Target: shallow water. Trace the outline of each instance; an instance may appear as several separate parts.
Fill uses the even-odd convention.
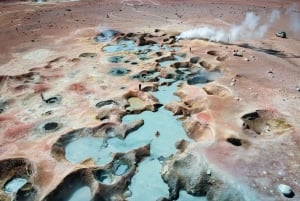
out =
[[[162,160],[167,157],[176,152],[175,143],[182,139],[189,141],[182,126],[182,122],[176,119],[173,113],[161,107],[157,112],[147,111],[134,115],[127,115],[123,117],[122,122],[126,124],[140,119],[144,119],[144,125],[137,130],[129,134],[124,140],[117,138],[112,138],[105,141],[101,138],[93,137],[89,136],[77,139],[66,146],[66,159],[77,164],[90,157],[95,161],[97,165],[104,165],[112,161],[112,153],[125,152],[141,147],[150,143],[151,147],[151,155],[139,164],[137,173],[133,178],[129,188],[133,195],[128,200],[138,200],[151,201],[160,197],[168,197],[168,186],[163,181],[160,174]],[[164,105],[172,101],[177,101],[180,99],[172,93],[177,89],[178,81],[170,86],[160,86],[159,91],[151,93],[157,98],[158,98],[160,103]],[[122,166],[116,170],[121,174],[128,167]],[[146,192],[140,190],[142,189],[147,189]],[[144,194],[150,194],[147,196]]]
[[[128,165],[124,164],[120,164],[116,169],[114,173],[115,175],[119,176],[123,175],[128,171],[129,167]]]
[[[127,69],[128,68],[119,67],[115,67],[113,68],[109,71],[109,75],[110,74],[114,76],[123,76],[129,73],[131,70]]]
[[[144,120],[144,125],[136,131],[129,134],[125,140],[117,138],[112,138],[105,141],[103,138],[88,136],[80,138],[74,140],[66,146],[65,151],[66,159],[74,163],[79,163],[91,157],[95,161],[97,165],[104,165],[108,163],[112,160],[111,154],[119,152],[127,152],[131,150],[145,145],[151,143],[151,152],[154,157],[164,156],[168,156],[176,151],[174,144],[180,139],[184,139],[188,140],[188,138],[185,134],[185,132],[181,126],[182,122],[177,120],[170,111],[166,111],[162,106],[157,112],[145,111],[136,115],[127,115],[122,119],[123,123],[130,123],[137,120],[142,119]],[[157,92],[152,92],[152,94],[158,98],[160,103],[165,104],[169,102],[179,100],[179,98],[173,94],[177,87],[177,83],[170,86],[161,86]],[[156,138],[155,133],[159,130],[160,136]]]
[[[107,30],[106,30],[98,34],[94,39],[96,42],[107,42],[112,40],[119,32],[115,30],[111,30],[109,29]]]
[[[129,123],[140,119],[144,119],[144,125],[133,133],[129,134],[125,141],[127,145],[131,145],[132,146],[138,144],[142,145],[144,144],[151,143],[151,157],[157,158],[161,156],[166,157],[177,151],[174,145],[179,139],[188,139],[182,126],[182,122],[176,119],[173,113],[161,107],[157,112],[145,111],[139,114],[135,115],[127,115],[122,118],[123,123]],[[174,84],[170,86],[163,86],[159,87],[159,91],[151,93],[157,98],[158,98],[160,103],[165,104],[169,102],[179,100],[179,98],[173,95],[174,90],[178,87]],[[116,142],[115,138],[110,140],[109,144],[115,144]],[[157,137],[154,135],[159,131],[159,136]]]
[[[110,153],[106,148],[105,150],[106,143],[102,138],[90,136],[86,136],[86,137],[79,138],[73,141],[66,146],[65,151],[65,156],[67,160],[73,163],[80,163],[89,158],[92,158],[97,165],[100,165],[109,163],[112,159],[112,157]]]
[[[146,158],[140,165],[139,164],[138,171],[135,175],[132,180],[132,184],[130,185],[129,189],[132,193],[132,196],[127,199],[130,201],[135,201],[140,200],[147,201],[147,200],[151,201],[156,200],[161,197],[168,197],[169,193],[168,191],[168,187],[163,181],[160,174],[161,165],[158,160],[154,160],[150,158]]]
[[[185,191],[180,191],[180,195],[178,200],[176,201],[207,201],[207,198],[205,196],[199,197],[197,197],[190,195]]]
[[[155,96],[159,101],[160,103],[164,105],[173,101],[180,101],[180,99],[179,97],[174,95],[174,93],[177,89],[179,82],[176,82],[169,86],[160,86],[158,91],[154,92],[151,92],[151,94]],[[174,120],[173,114],[172,117]],[[162,79],[159,80],[162,81]]]
[[[161,51],[159,50],[172,51],[176,51],[180,48],[176,47],[170,47],[166,45],[163,45],[162,48],[159,44],[145,45],[141,46],[137,46],[133,40],[121,40],[115,45],[108,45],[103,48],[103,51],[107,53],[124,52],[138,53],[141,57],[139,58],[146,58],[147,60],[147,53]],[[144,60],[146,59],[142,59],[140,60]]]
[[[130,40],[121,40],[115,45],[108,45],[103,48],[103,51],[107,53],[122,52],[139,52],[140,54],[144,54],[153,51],[159,51],[160,49],[159,45],[157,44],[151,45],[137,46],[134,41]]]
[[[163,160],[176,152],[175,143],[182,139],[190,141],[185,132],[182,126],[182,122],[176,119],[173,113],[161,107],[155,112],[149,111],[145,111],[139,114],[127,115],[122,118],[122,123],[128,124],[141,119],[144,120],[144,125],[137,130],[129,134],[125,139],[113,138],[105,140],[104,139],[90,136],[76,139],[66,146],[66,159],[74,163],[78,163],[83,161],[88,158],[92,158],[97,165],[105,165],[112,161],[112,153],[128,152],[134,149],[150,144],[150,156],[146,158],[139,164],[137,173],[133,177],[129,189],[132,195],[127,199],[133,201],[137,200],[152,201],[162,197],[168,197],[169,193],[167,184],[163,182],[160,173],[162,166]],[[108,53],[121,52],[127,52],[134,53],[146,58],[149,52],[162,50],[171,51],[176,51],[166,46],[161,47],[156,44],[152,45],[138,46],[131,40],[121,40],[115,45],[104,46],[103,51]],[[156,97],[162,105],[172,102],[181,100],[173,94],[175,92],[180,81],[176,81],[173,79],[166,79],[159,77],[159,82],[174,83],[169,86],[160,86],[158,91],[150,93]],[[198,76],[202,76],[207,82],[213,80],[220,75],[217,71],[212,73],[200,70]],[[206,201],[206,197],[195,197],[190,195],[183,191],[180,194],[179,200],[190,201],[199,200]],[[160,62],[160,67],[165,67],[179,61],[183,60],[185,56],[180,56],[176,55],[174,60]],[[100,182],[113,182],[111,175],[105,173],[100,173]],[[124,174],[129,167],[125,165],[121,165],[116,170],[116,174]],[[150,79],[159,75],[159,72],[144,76],[144,79]],[[111,62],[119,62],[124,58],[119,58],[111,57]],[[182,73],[184,77],[191,73],[187,69],[183,69]],[[202,80],[195,80],[194,85],[203,86]],[[139,100],[133,99],[129,101],[131,107]]]
[[[166,67],[171,65],[175,63],[176,62],[177,62],[181,61],[185,58],[177,55],[175,55],[173,60],[170,60],[159,62],[159,65],[162,67]]]
[[[19,192],[17,191],[22,188],[27,182],[28,181],[24,178],[19,177],[15,178],[10,181],[5,185],[4,190],[5,192],[9,194],[15,193]]]
[[[110,185],[114,183],[115,183],[115,178],[113,174],[112,176],[112,173],[107,172],[100,170],[102,171],[98,171],[94,176],[97,181],[103,184]]]
[[[168,197],[168,186],[163,181],[160,174],[162,160],[167,157],[176,152],[175,144],[177,141],[182,139],[189,140],[182,127],[182,122],[176,119],[170,111],[166,111],[162,106],[157,112],[146,111],[137,115],[128,115],[123,118],[124,124],[139,119],[144,119],[144,125],[136,131],[130,134],[126,139],[127,143],[134,144],[138,143],[141,144],[151,142],[151,155],[140,163],[137,174],[133,178],[129,188],[133,194],[128,200],[139,200],[150,201],[155,200],[161,197]],[[179,100],[180,99],[172,94],[177,89],[177,82],[170,86],[163,86],[159,87],[159,91],[151,93],[158,98],[160,103],[165,104],[170,102]],[[155,136],[155,132],[159,132],[159,136]],[[140,189],[148,189],[142,191]]]
[[[76,191],[75,191],[68,201],[87,201],[91,200],[91,192],[89,187],[85,186],[80,188]]]

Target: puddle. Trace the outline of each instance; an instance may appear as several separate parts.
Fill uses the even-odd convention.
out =
[[[119,150],[115,150],[107,148],[106,149],[107,143],[104,139],[103,139],[99,137],[87,136],[85,137],[77,138],[66,146],[65,151],[65,156],[67,160],[73,163],[80,163],[87,159],[92,158],[94,162],[98,165],[105,165],[112,161],[112,157],[111,153],[114,151],[118,151]]]
[[[157,44],[149,45],[137,46],[133,40],[121,40],[115,45],[108,45],[103,48],[103,51],[107,53],[122,52],[123,52],[139,53],[139,55],[144,55],[141,57],[145,57],[147,53],[155,51],[154,52],[161,50],[160,46]]]
[[[130,186],[129,187],[133,195],[128,200],[153,200],[162,197],[168,197],[169,194],[167,185],[163,181],[160,174],[161,166],[161,160],[176,152],[175,143],[182,139],[189,141],[189,139],[186,135],[182,127],[182,122],[176,119],[171,112],[162,107],[156,112],[146,111],[136,115],[128,115],[122,118],[124,123],[128,123],[140,119],[144,119],[144,125],[134,132],[129,135],[125,140],[127,147],[128,145],[145,144],[151,142],[151,155],[140,163],[137,174],[133,178]],[[160,103],[165,104],[170,102],[179,100],[180,99],[172,94],[177,89],[178,81],[170,86],[161,86],[157,92],[151,92],[157,99],[158,97]],[[110,139],[112,140],[108,143],[117,145],[117,139]],[[147,189],[147,191],[141,191],[141,189]],[[147,182],[145,182],[145,178],[147,178]]]
[[[20,177],[16,177],[18,178],[15,178],[11,180],[7,183],[5,185],[4,189],[5,193],[10,194],[14,194],[18,192],[28,181],[25,179]]]
[[[144,125],[134,132],[130,133],[124,141],[116,138],[110,139],[108,143],[111,146],[124,146],[129,148],[135,146],[142,146],[151,142],[151,156],[157,158],[162,156],[166,157],[177,151],[174,146],[177,141],[181,139],[188,139],[185,135],[185,133],[181,125],[181,121],[176,120],[172,113],[168,111],[161,107],[157,112],[153,112],[147,111],[137,115],[129,115],[124,117],[123,120],[125,122],[132,122],[139,119],[144,119]],[[154,136],[159,131],[159,137]]]
[[[173,115],[173,113],[161,107],[157,112],[145,111],[139,114],[133,115],[127,115],[123,117],[122,122],[126,124],[137,120],[144,119],[144,125],[137,130],[129,134],[125,139],[113,138],[107,139],[106,141],[101,138],[89,136],[76,139],[67,145],[65,151],[66,159],[74,163],[79,163],[89,158],[93,159],[97,165],[105,165],[112,161],[112,153],[128,152],[129,151],[145,145],[151,143],[151,155],[140,163],[137,174],[133,178],[130,187],[129,187],[132,193],[132,197],[129,197],[129,200],[141,200],[142,198],[149,197],[149,201],[160,197],[168,197],[168,186],[163,181],[160,174],[162,160],[167,157],[176,152],[175,143],[182,139],[189,140],[182,126],[182,122],[176,119]],[[129,166],[125,163],[121,163],[114,167],[113,173],[100,170],[94,174],[96,179],[100,182],[108,185],[114,183],[114,175],[119,176],[125,174],[128,170]],[[177,89],[178,81],[170,86],[161,86],[157,92],[151,92],[157,99],[158,97],[160,103],[165,104],[173,101],[177,101],[180,99],[172,93]],[[141,191],[142,188],[148,189],[149,196],[145,196],[145,191]],[[147,182],[145,182],[145,177],[148,177]]]
[[[113,157],[113,153],[123,153],[128,152],[134,149],[136,149],[149,143],[149,140],[144,140],[140,142],[138,140],[132,139],[134,141],[129,141],[120,139],[115,137],[114,138],[104,139],[100,137],[86,136],[84,137],[80,137],[75,139],[71,142],[65,147],[65,156],[67,160],[73,163],[80,163],[90,158],[98,165],[102,166],[106,165],[112,161]],[[121,169],[116,168],[116,172],[120,172],[125,167],[120,167]],[[109,129],[107,135],[111,135],[110,133],[115,131]]]
[[[143,109],[144,105],[145,105],[144,101],[137,97],[132,97],[128,99],[129,107],[125,108],[128,110],[139,110]]]
[[[138,79],[142,82],[151,82],[155,81],[155,82],[159,80],[158,78],[160,73],[155,71],[143,71],[138,74],[131,77],[134,79]]]
[[[167,45],[163,45],[162,49],[169,52],[175,52],[179,50],[179,47],[170,47]]]
[[[130,201],[138,201],[136,200],[151,201],[156,200],[161,197],[167,197],[169,196],[168,187],[163,181],[160,174],[161,165],[158,160],[154,160],[150,158],[146,158],[140,165],[139,164],[138,171],[133,178],[131,184],[129,188],[132,193],[132,196],[127,199]]]
[[[111,63],[120,63],[123,59],[125,57],[121,56],[113,56],[111,57],[107,60]]]
[[[57,122],[48,122],[43,125],[41,130],[44,132],[48,133],[49,132],[54,132],[58,130],[62,127],[62,124],[61,124]]]
[[[147,54],[139,54],[139,57],[138,55],[139,60],[144,61],[149,59],[147,56]]]
[[[166,67],[171,65],[175,63],[176,62],[177,62],[181,61],[185,58],[177,55],[174,55],[174,58],[172,59],[159,62],[159,65],[162,67]]]
[[[188,75],[187,78],[187,83],[190,85],[204,86],[202,85],[213,81],[220,77],[222,74],[219,70],[211,71],[211,72],[204,70],[202,70],[197,73]]]
[[[111,75],[116,76],[123,76],[129,73],[131,70],[130,70],[126,68],[118,67],[114,67],[116,68],[112,68],[109,72]]]
[[[111,29],[107,30],[106,30],[98,34],[94,39],[96,42],[106,42],[111,41],[115,36],[116,38],[116,35],[120,34],[120,32],[115,30],[109,30]]]
[[[84,201],[84,200],[86,201],[91,200],[92,195],[91,194],[90,188],[86,186],[79,188],[78,190],[74,192],[68,201]]]
[[[146,145],[150,143],[150,156],[139,163],[138,168],[130,183],[129,189],[131,196],[126,199],[133,201],[137,200],[152,201],[164,197],[169,197],[168,185],[163,181],[160,173],[162,166],[163,160],[176,152],[175,143],[181,140],[191,141],[186,134],[182,126],[182,121],[176,119],[172,112],[161,107],[155,112],[149,111],[145,111],[138,114],[131,114],[125,115],[122,119],[122,124],[130,124],[139,120],[144,120],[144,125],[132,132],[124,139],[113,137],[106,139],[99,137],[88,136],[76,138],[65,147],[65,155],[66,159],[73,163],[80,163],[87,159],[91,158],[98,165],[102,166],[106,165],[112,161],[114,153],[125,153]],[[209,72],[203,69],[190,70],[190,62],[182,62],[186,56],[177,54],[170,58],[159,61],[160,68],[170,66],[176,69],[175,77],[160,78],[159,72],[143,71],[131,78],[138,79],[142,82],[152,81],[158,82],[159,87],[157,92],[149,92],[158,99],[160,104],[165,105],[174,101],[180,101],[180,98],[172,94],[176,91],[178,84],[182,81],[175,80],[184,80],[189,84],[200,86],[217,78],[222,74],[218,71]],[[125,40],[123,39],[112,45],[107,45],[102,50],[107,53],[115,53],[120,52],[124,54],[129,53],[133,53],[137,55],[140,60],[146,60],[149,52],[167,51],[171,52],[179,49],[165,45],[161,46],[156,44],[137,46],[134,40]],[[95,170],[93,174],[94,178],[100,183],[108,185],[113,185],[118,177],[126,175],[131,166],[125,162],[119,161],[113,161],[113,165],[111,169],[105,170]],[[144,108],[144,101],[136,97],[130,97],[128,100],[128,106],[125,110],[138,110]],[[181,191],[179,201],[192,201],[197,200],[206,201],[206,197],[195,197]],[[121,55],[109,57],[108,61],[112,63],[118,63],[122,62],[137,65],[126,59]],[[130,72],[127,68],[113,68],[110,73],[117,76],[124,75]],[[96,104],[96,107],[113,104],[113,102],[100,102]],[[191,62],[196,64],[200,59],[195,57]],[[116,136],[110,134],[113,130],[107,130],[107,135]]]
[[[97,170],[96,172],[95,170],[94,177],[98,182],[99,182],[103,184],[110,185],[114,184],[115,182],[115,180],[114,175],[113,175],[110,173],[103,170]]]
[[[104,165],[109,163],[112,159],[111,153],[126,152],[145,145],[151,142],[151,152],[153,157],[157,158],[161,156],[167,157],[168,156],[176,151],[174,144],[181,139],[188,139],[181,125],[183,123],[175,118],[171,112],[166,110],[163,108],[159,108],[157,112],[145,111],[136,115],[128,115],[122,118],[123,123],[131,123],[134,121],[142,119],[144,120],[144,125],[137,130],[129,134],[126,139],[112,138],[105,140],[101,138],[89,136],[78,138],[68,144],[65,149],[65,156],[68,161],[75,163],[80,163],[89,158],[93,159],[97,165]],[[159,99],[160,103],[165,104],[171,101],[179,100],[180,99],[172,94],[178,86],[174,84],[170,86],[163,86],[159,88],[159,91],[151,93]],[[159,130],[160,136],[156,138],[155,133]]]
[[[176,200],[179,201],[207,201],[207,198],[205,196],[199,197],[194,196],[190,195],[185,191],[180,191],[180,194],[178,199]]]
[[[115,169],[114,174],[118,176],[122,176],[123,175],[128,171],[129,167],[127,164],[119,164]]]
[[[172,101],[178,101],[181,99],[177,96],[176,96],[173,94],[176,90],[179,83],[180,82],[176,82],[169,86],[160,86],[158,91],[154,92],[152,92],[152,96],[153,95],[158,99],[160,103],[164,105]],[[171,118],[175,119],[174,117]],[[161,81],[161,78],[160,79]]]

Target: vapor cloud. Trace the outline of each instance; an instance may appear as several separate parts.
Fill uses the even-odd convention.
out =
[[[260,23],[260,17],[251,12],[246,13],[245,19],[239,24],[230,26],[226,29],[218,29],[214,27],[210,26],[206,26],[186,31],[182,32],[178,37],[178,39],[196,39],[194,38],[206,39],[217,42],[221,41],[226,42],[231,42],[243,40],[256,39],[262,38],[265,34],[271,25],[277,21],[280,17],[280,12],[277,10],[273,10],[269,16],[265,23]]]
[[[298,10],[299,6],[300,5],[294,4],[289,8],[287,9],[286,13],[289,17],[289,29],[293,31],[295,33],[299,33],[300,31],[300,14],[299,12],[295,12]]]

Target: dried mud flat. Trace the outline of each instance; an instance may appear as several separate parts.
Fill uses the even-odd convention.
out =
[[[0,200],[34,201],[131,200],[174,200],[243,201],[262,200],[267,201],[300,200],[300,121],[300,79],[299,6],[296,1],[215,1],[167,1],[151,0],[131,1],[127,0],[113,1],[0,1],[0,37],[1,41],[0,76]],[[275,33],[286,30],[287,38],[276,37]]]

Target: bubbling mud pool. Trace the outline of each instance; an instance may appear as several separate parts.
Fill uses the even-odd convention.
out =
[[[132,201],[139,200],[152,200],[170,196],[167,184],[163,180],[160,173],[164,160],[176,152],[175,143],[181,140],[190,141],[185,132],[182,126],[182,121],[178,120],[178,116],[174,116],[173,113],[161,106],[157,111],[142,111],[136,114],[127,114],[122,117],[122,124],[127,125],[137,121],[143,121],[143,125],[137,129],[129,133],[124,139],[117,137],[112,137],[106,138],[90,135],[75,138],[68,143],[65,148],[65,158],[72,163],[81,163],[90,158],[99,166],[105,166],[114,162],[114,155],[118,153],[125,153],[143,146],[150,144],[150,155],[140,162],[137,168],[137,172],[133,176],[127,191],[128,197],[127,199]],[[125,76],[128,74],[134,79],[138,79],[142,82],[156,82],[159,86],[156,91],[150,92],[158,101],[163,106],[171,102],[181,101],[174,93],[177,89],[179,84],[184,83],[201,87],[205,84],[217,78],[221,75],[220,71],[208,71],[202,67],[198,63],[199,58],[191,58],[189,62],[183,62],[186,58],[186,54],[179,53],[179,48],[166,45],[160,45],[155,42],[150,42],[143,45],[137,45],[135,40],[127,38],[117,40],[116,44],[109,44],[103,47],[103,52],[111,55],[107,61],[113,64],[118,64],[125,63],[135,65],[139,62],[147,63],[151,62],[151,56],[154,52],[158,56],[164,54],[160,50],[170,55],[156,59],[157,66],[157,70],[145,71],[134,76],[130,75],[130,70],[120,67],[118,68],[114,67],[109,73],[115,77],[114,73],[123,70],[116,76]],[[126,111],[133,111],[142,107],[143,101],[135,96],[128,99],[129,106]],[[85,196],[90,197],[88,188],[82,187],[73,194],[69,201],[75,201],[80,200]],[[97,176],[98,181],[107,185],[111,185],[114,181],[111,173],[100,172]],[[195,200],[206,200],[206,197],[195,197],[190,195],[185,192],[181,192],[178,200],[192,201]],[[170,67],[177,69],[175,74],[165,77],[161,77],[160,70]],[[94,39],[98,42],[106,42],[112,39],[121,32],[113,31],[114,34],[110,34],[102,40]],[[125,174],[127,170],[128,166],[124,165],[119,165],[117,171],[119,175]],[[96,106],[102,107],[108,105],[111,101],[115,106],[119,104],[112,100],[100,103]],[[125,58],[129,55],[136,55],[138,62]],[[114,129],[106,130],[106,133],[111,136],[115,136]],[[112,33],[112,31],[105,31],[101,36],[107,33]]]
[[[89,136],[77,139],[66,146],[66,159],[74,163],[79,163],[89,158],[93,158],[97,165],[105,165],[113,160],[112,154],[114,153],[127,152],[150,143],[151,149],[151,155],[142,161],[138,167],[138,171],[132,179],[129,189],[131,195],[127,200],[144,200],[163,197],[168,197],[168,187],[161,178],[160,171],[162,167],[161,164],[165,158],[176,152],[175,143],[182,139],[188,141],[190,140],[186,135],[181,124],[183,123],[175,117],[171,112],[162,107],[155,112],[149,111],[145,111],[139,114],[123,116],[122,123],[126,124],[137,120],[144,119],[144,125],[137,130],[129,134],[125,139],[111,138],[107,140],[97,137]],[[179,101],[178,97],[173,95],[177,88],[178,82],[176,82],[170,86],[163,86],[159,87],[158,91],[151,93],[158,99],[161,104],[166,104],[173,101]],[[178,200],[192,200],[199,199],[199,197],[195,197],[182,192],[182,198]],[[79,189],[78,195],[87,194],[87,190]],[[70,201],[81,200],[76,198],[77,192]],[[141,190],[142,189],[147,189],[147,191]],[[147,178],[147,182],[145,182],[145,178]],[[103,182],[109,182],[107,180]]]
[[[134,176],[129,189],[133,195],[128,200],[138,200],[145,199],[145,191],[141,191],[141,189],[146,189],[149,194],[147,197],[151,198],[168,197],[168,187],[163,181],[160,175],[161,164],[165,158],[176,152],[175,143],[182,139],[189,140],[184,131],[181,125],[182,122],[176,119],[171,112],[161,107],[157,112],[147,111],[134,115],[127,115],[123,117],[122,122],[126,124],[137,120],[144,119],[144,125],[137,130],[129,134],[125,139],[113,138],[108,139],[107,141],[101,138],[88,136],[74,141],[66,146],[66,159],[74,163],[79,163],[90,157],[95,161],[97,165],[105,165],[112,161],[112,153],[127,152],[150,143],[151,147],[151,153],[150,157],[141,162],[138,168],[138,173]],[[157,92],[153,92],[153,95],[158,99],[160,103],[165,104],[169,102],[180,100],[175,96],[173,95],[178,83],[175,83],[170,86],[161,86]],[[147,182],[143,181],[145,177],[150,178]]]
[[[122,93],[115,97],[95,97],[95,101],[90,105],[95,114],[95,120],[100,122],[94,127],[84,127],[62,133],[52,146],[51,151],[52,156],[57,162],[76,167],[64,177],[56,187],[41,200],[46,201],[64,200],[68,201],[91,200],[149,200],[164,199],[170,196],[169,184],[163,180],[161,173],[162,167],[168,158],[177,152],[179,148],[178,142],[188,142],[193,141],[187,135],[182,125],[182,120],[171,109],[167,107],[170,103],[180,104],[181,98],[174,93],[184,85],[196,85],[193,87],[199,87],[218,78],[222,74],[218,69],[212,70],[202,65],[200,57],[190,57],[189,53],[181,52],[180,47],[173,39],[174,37],[167,34],[152,35],[143,33],[130,33],[126,34],[116,31],[99,34],[93,42],[101,48],[101,64],[106,66],[99,71],[117,84],[120,79],[120,89]],[[31,184],[31,180],[24,180],[17,174],[13,177],[8,178],[4,186],[5,193],[10,196],[9,190],[14,196],[29,191],[32,195],[28,201],[34,200],[37,192],[35,184]],[[46,133],[50,135],[61,132],[66,126],[55,118],[49,118],[41,122],[36,129],[42,134]],[[67,100],[67,96],[63,98],[59,95],[51,96],[41,91],[39,100],[48,106],[60,106]],[[78,56],[86,61],[96,59],[100,53],[82,53]],[[192,196],[182,191],[178,200],[198,200],[201,198]],[[84,91],[84,87],[76,83],[71,89]],[[127,82],[136,84],[135,88],[127,86]],[[60,62],[60,58],[51,63]]]

